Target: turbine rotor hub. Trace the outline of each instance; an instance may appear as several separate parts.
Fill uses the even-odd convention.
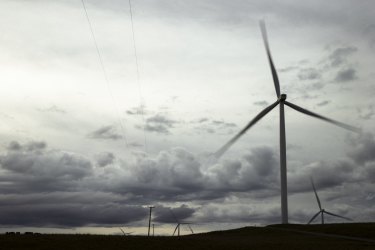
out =
[[[285,94],[281,94],[279,99],[282,101],[285,101],[287,97],[287,95]]]

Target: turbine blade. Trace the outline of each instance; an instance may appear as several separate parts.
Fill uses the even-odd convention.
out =
[[[176,225],[178,226],[176,226],[172,236],[174,236],[179,226],[179,224]]]
[[[126,234],[122,228],[119,228],[124,235],[126,236]]]
[[[320,115],[313,112],[307,110],[292,103],[285,101],[284,102],[285,104],[294,109],[304,114],[320,119],[333,124],[342,128],[349,130],[353,132],[360,133],[361,131],[360,129],[343,123]]]
[[[351,219],[350,218],[338,215],[325,211],[324,212],[324,213],[329,214],[329,215],[341,218],[351,221],[353,220]]]
[[[309,224],[322,212],[320,211],[314,215],[307,224]]]
[[[218,158],[222,156],[241,136],[250,128],[255,124],[263,117],[269,112],[276,106],[278,105],[280,101],[279,100],[274,103],[266,108],[262,111],[252,120],[236,135],[223,146],[217,151],[214,154],[215,157]]]
[[[270,65],[272,75],[276,92],[278,99],[280,96],[280,88],[278,76],[271,56],[268,40],[267,32],[266,30],[266,26],[264,20],[261,20],[259,23],[263,39],[267,54],[269,63]]]
[[[318,204],[320,210],[322,210],[321,203],[316,190],[312,177],[310,177],[310,180],[315,194]]]
[[[189,224],[187,224],[188,227],[192,233],[193,235],[194,233],[194,232]]]

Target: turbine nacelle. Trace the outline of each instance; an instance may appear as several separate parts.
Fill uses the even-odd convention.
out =
[[[281,94],[279,98],[279,99],[281,102],[286,100],[287,96],[286,94]]]

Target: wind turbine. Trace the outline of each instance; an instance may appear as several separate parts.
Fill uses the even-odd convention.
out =
[[[120,229],[124,236],[128,236],[132,234],[134,232],[130,232],[126,233],[120,226],[119,229]]]
[[[351,219],[343,216],[337,215],[327,211],[326,210],[322,208],[321,203],[316,190],[312,177],[311,179],[311,183],[315,194],[320,211],[313,216],[307,224],[310,224],[320,213],[321,217],[321,223],[324,224],[324,214],[326,214],[337,217],[345,219],[351,221]]]
[[[190,224],[192,223],[184,222],[180,222],[175,215],[171,209],[168,211],[170,211],[173,217],[177,224],[173,233],[172,235],[173,237],[176,233],[177,231],[177,236],[180,236],[180,226],[183,225],[187,225],[187,226],[193,235],[194,233],[194,232],[191,227]]]
[[[290,102],[286,101],[287,95],[285,94],[280,94],[280,86],[277,72],[272,59],[268,41],[267,33],[265,23],[264,21],[260,21],[260,27],[266,51],[272,75],[276,93],[277,100],[272,104],[263,110],[250,121],[245,127],[214,154],[217,158],[224,154],[243,134],[274,108],[279,104],[280,121],[279,119],[280,131],[280,167],[281,189],[281,208],[282,224],[288,224],[288,212],[287,189],[287,171],[286,148],[285,121],[284,112],[284,105],[286,105],[293,109],[302,113],[322,120],[328,122],[345,129],[356,132],[360,131],[359,129],[343,123],[320,115],[305,109]]]

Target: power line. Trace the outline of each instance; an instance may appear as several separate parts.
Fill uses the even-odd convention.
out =
[[[131,22],[132,36],[133,42],[134,54],[136,66],[137,79],[138,89],[140,101],[140,111],[143,123],[144,144],[144,148],[147,153],[147,148],[146,133],[145,129],[146,121],[145,123],[144,113],[143,109],[145,105],[144,104],[145,102],[142,93],[141,83],[140,79],[140,75],[138,59],[136,44],[133,16],[131,0],[128,0],[129,4],[129,10]]]
[[[119,122],[125,143],[128,148],[128,143],[125,131],[125,127],[122,122],[119,109],[112,92],[110,86],[107,72],[104,66],[103,60],[98,45],[92,26],[86,7],[84,0],[81,0],[85,13],[86,18],[88,23],[95,46],[98,56],[101,68],[102,69],[105,80],[109,94],[114,105],[116,110]]]

